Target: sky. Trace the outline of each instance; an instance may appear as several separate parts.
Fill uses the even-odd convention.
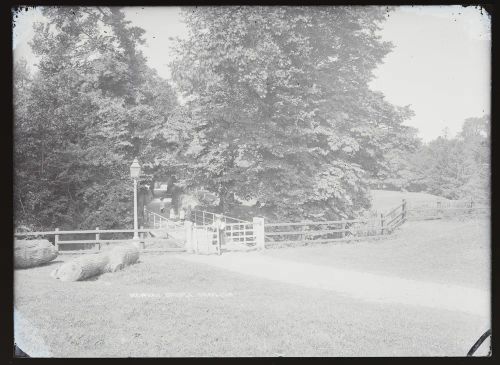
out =
[[[463,121],[470,117],[479,117],[490,112],[491,73],[490,56],[491,45],[490,16],[479,8],[456,6],[401,6],[389,14],[381,32],[383,40],[392,42],[394,47],[374,73],[376,77],[370,85],[372,89],[382,91],[389,102],[399,106],[409,105],[416,115],[405,123],[417,128],[422,139],[428,141],[442,135],[446,127],[451,137],[460,131]],[[174,42],[171,38],[187,36],[187,29],[180,15],[180,7],[129,7],[124,9],[128,20],[145,30],[146,45],[142,48],[149,65],[157,70],[159,75],[166,78],[170,77],[168,65],[171,59],[169,48]],[[39,9],[30,9],[19,14],[15,21],[13,44],[15,56],[19,55],[36,64],[28,44],[33,36],[32,23],[43,19]]]

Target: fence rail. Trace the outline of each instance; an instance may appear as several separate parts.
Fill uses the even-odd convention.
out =
[[[365,237],[374,237],[386,235],[391,233],[406,220],[406,201],[403,200],[402,204],[395,207],[385,214],[381,214],[379,218],[371,218],[342,220],[330,221],[275,223],[264,224],[265,229],[264,234],[266,246],[270,246],[296,244],[321,243],[340,241],[348,241]]]
[[[57,229],[57,228],[53,231],[18,232],[14,232],[14,237],[43,236],[54,236],[54,244],[59,251],[60,246],[73,245],[91,245],[95,247],[97,245],[99,251],[101,248],[101,244],[106,243],[129,241],[130,239],[121,238],[117,239],[105,239],[101,237],[102,234],[135,233],[136,231],[132,229],[118,230],[102,230],[97,227],[95,230],[69,230],[65,231]],[[61,240],[60,237],[66,235],[88,235],[90,234],[95,235],[95,239],[81,239]],[[144,242],[146,234],[152,230],[141,227],[137,232],[139,236],[140,242]]]
[[[409,219],[436,219],[463,214],[484,214],[489,212],[489,206],[478,205],[470,201],[463,201],[451,202],[435,201],[431,203],[409,204],[404,199],[402,203],[377,217],[328,221],[317,221],[264,223],[264,218],[253,218],[252,222],[245,221],[226,216],[204,211],[194,211],[194,222],[186,221],[184,225],[151,211],[144,209],[145,216],[152,227],[137,229],[141,242],[146,239],[146,235],[159,229],[170,229],[172,233],[177,232],[182,232],[180,240],[184,241],[188,251],[201,252],[200,246],[204,246],[205,252],[211,252],[213,247],[224,246],[228,247],[232,244],[245,245],[252,249],[294,244],[324,243],[328,242],[347,241],[370,237],[380,237],[390,234],[397,228]],[[74,230],[62,231],[57,228],[53,231],[19,232],[14,233],[14,237],[45,236],[53,235],[56,247],[67,245],[96,245],[101,249],[101,243],[123,241],[129,239],[104,239],[101,235],[114,234],[130,234],[136,232],[132,229],[112,230],[102,230],[97,227],[95,230]],[[59,240],[63,235],[95,235],[95,239]],[[212,224],[219,216],[224,225]],[[196,217],[201,218],[197,224]]]
[[[488,214],[490,211],[490,206],[483,203],[479,204],[473,201],[465,201],[444,201],[424,202],[414,203],[409,206],[408,211],[408,217],[410,220],[431,219],[440,219],[442,218],[458,216],[474,214]]]

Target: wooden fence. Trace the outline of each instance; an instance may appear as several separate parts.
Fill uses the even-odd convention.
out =
[[[264,225],[265,229],[264,234],[266,247],[275,247],[295,245],[306,245],[310,243],[323,243],[339,241],[348,241],[358,239],[365,237],[374,237],[386,235],[391,233],[406,220],[406,203],[404,200],[403,203],[385,214],[381,214],[379,218],[374,218],[328,221],[306,222],[280,223],[268,223]]]
[[[460,216],[467,215],[488,215],[490,212],[490,206],[485,202],[478,202],[471,200],[437,200],[433,201],[422,201],[408,204],[408,220],[415,220],[438,219]]]
[[[377,217],[347,220],[265,223],[263,218],[255,217],[252,222],[245,221],[221,215],[221,220],[225,222],[225,229],[220,231],[212,224],[217,217],[215,213],[199,211],[194,213],[195,222],[187,221],[183,224],[173,221],[156,213],[145,210],[147,221],[152,227],[144,229],[142,226],[138,231],[143,247],[148,235],[160,229],[173,233],[174,231],[180,234],[179,240],[185,243],[185,249],[190,252],[212,252],[217,245],[223,242],[227,247],[238,245],[261,249],[268,247],[274,247],[300,245],[306,245],[310,243],[323,243],[339,241],[347,241],[370,237],[380,237],[390,234],[403,223],[410,219],[414,220],[423,219],[436,219],[465,214],[489,214],[490,210],[489,206],[476,204],[470,201],[441,201],[423,202],[408,204],[404,199],[401,204]],[[60,231],[57,227],[54,231],[15,233],[15,237],[40,236],[54,236],[54,243],[58,250],[62,246],[89,245],[101,249],[101,244],[125,241],[124,237],[116,238],[105,238],[104,235],[112,236],[116,235],[133,234],[135,230],[102,230]],[[68,236],[81,235],[90,235],[96,237],[92,239],[79,239],[61,240],[60,236]],[[221,241],[220,232],[225,234],[225,239]]]
[[[75,252],[71,250],[60,250],[61,247],[70,246],[84,246],[88,251],[88,247],[100,249],[102,244],[107,244],[128,241],[132,241],[132,237],[128,239],[124,238],[116,238],[117,233],[122,236],[125,234],[134,236],[134,230],[100,230],[98,227],[94,230],[62,231],[57,228],[53,231],[27,232],[18,232],[14,233],[14,237],[20,238],[21,237],[49,237],[54,236],[54,244],[57,250],[63,252]],[[139,233],[139,240],[143,245],[144,249],[144,243],[147,238],[146,236],[152,229],[145,229],[142,227],[136,231]],[[90,235],[96,237],[93,239],[79,239],[61,240],[61,236],[68,236],[73,237],[82,235],[88,236]],[[104,238],[103,235],[116,236],[112,238]],[[79,251],[86,251],[84,249]]]

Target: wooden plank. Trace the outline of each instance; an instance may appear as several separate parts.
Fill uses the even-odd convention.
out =
[[[397,216],[396,216],[390,220],[391,221],[384,223],[388,226],[389,226],[395,221],[398,219],[399,219],[403,216],[401,214]]]
[[[56,250],[59,250],[59,236],[57,233],[55,236],[55,244]],[[57,229],[56,227],[55,231],[59,231],[58,227]]]
[[[305,230],[299,231],[292,231],[272,232],[265,232],[265,236],[270,236],[289,235],[293,235],[314,234],[318,234],[337,233],[346,232],[352,230],[350,229],[336,229],[334,230],[322,230],[314,231],[316,230],[311,230],[303,231]]]
[[[186,248],[180,247],[168,247],[170,248],[156,249],[145,249],[141,250],[141,253],[153,253],[172,252],[185,252],[186,250]]]
[[[241,222],[230,222],[225,225],[227,226],[250,226],[254,225],[250,222],[243,221]]]
[[[371,222],[376,220],[372,219],[356,219],[354,220],[327,221],[317,222],[303,222],[281,223],[267,223],[266,222],[265,227],[269,227],[290,226],[311,225],[317,225],[338,224],[342,224],[343,222],[348,223],[366,223]]]
[[[397,210],[401,208],[402,208],[402,204],[394,208],[390,211],[387,213],[383,215],[388,216],[395,212]]]
[[[98,247],[98,251],[99,250],[101,249],[101,245],[99,241],[100,237],[100,234],[98,233],[99,229],[99,227],[96,227],[96,243]]]
[[[302,243],[321,243],[332,242],[343,241],[360,240],[381,237],[386,237],[386,235],[382,235],[378,234],[380,235],[362,236],[352,236],[343,238],[329,239],[319,239],[301,240],[297,240],[275,241],[266,241],[266,246],[269,246],[273,244],[279,244]]]
[[[108,233],[134,233],[133,229],[128,230],[98,230],[100,231],[92,230],[69,231],[38,231],[32,232],[14,233],[14,236],[21,236],[42,235],[53,235],[58,234],[56,235],[75,234],[85,234]],[[142,232],[146,233],[151,231],[155,229],[150,228],[148,229],[139,229],[138,232]]]
[[[468,211],[472,209],[472,210],[481,209],[488,209],[491,207],[485,206],[483,207],[474,207],[472,208],[468,207],[464,207],[446,208],[448,207],[442,208],[444,207],[439,208],[433,207],[435,208],[411,208],[406,211],[412,212],[419,211],[434,211],[438,210],[438,209],[443,211],[454,210],[466,210]]]
[[[100,251],[93,249],[85,249],[81,250],[67,250],[59,251],[58,253],[59,255],[64,254],[96,254],[100,253]]]
[[[253,231],[254,230],[231,230],[226,232],[237,233],[241,233]]]
[[[96,240],[71,240],[69,241],[59,241],[58,243],[59,245],[74,244],[94,243],[95,244],[99,242]],[[105,240],[101,242],[106,242],[109,240]]]

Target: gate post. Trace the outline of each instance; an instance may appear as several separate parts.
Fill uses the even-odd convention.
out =
[[[59,236],[57,233],[55,236],[55,247],[58,252],[59,250]],[[59,228],[55,228],[55,231],[59,231]]]
[[[99,229],[99,227],[96,227],[96,245],[98,246],[98,250],[102,249],[101,248],[100,239],[100,234],[98,233]]]
[[[437,201],[437,217],[441,218],[442,216],[443,211],[441,209],[441,201]]]
[[[142,250],[143,249],[145,249],[145,247],[146,233],[144,232],[140,233],[139,234],[140,242]],[[144,231],[144,227],[142,224],[140,227],[141,232],[143,229]]]
[[[190,221],[185,220],[184,224],[185,234],[185,242],[186,250],[189,254],[194,252],[193,241],[193,223]]]
[[[257,249],[265,249],[265,233],[264,222],[264,218],[260,217],[254,217],[253,220],[253,229],[255,237]]]

